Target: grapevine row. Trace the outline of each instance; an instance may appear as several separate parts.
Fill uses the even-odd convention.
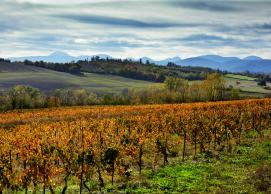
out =
[[[116,181],[120,182],[132,176],[139,176],[144,169],[154,169],[158,166],[167,165],[172,158],[183,162],[190,157],[197,158],[198,153],[206,153],[223,149],[231,153],[234,145],[241,143],[245,134],[253,130],[260,136],[264,136],[264,131],[270,129],[271,107],[271,99],[262,100],[249,100],[229,102],[202,103],[178,105],[123,106],[117,107],[69,108],[20,112],[13,112],[2,114],[0,133],[0,194],[4,191],[16,191],[23,190],[27,193],[30,189],[34,193],[41,189],[44,193],[49,189],[51,193],[55,193],[57,188],[61,187],[62,193],[66,193],[68,188],[68,182],[72,177],[77,180],[80,190],[91,190],[87,182],[97,179],[101,188],[110,181],[112,184]],[[10,126],[5,124],[14,123]]]

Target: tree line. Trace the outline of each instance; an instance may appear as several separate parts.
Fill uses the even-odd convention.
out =
[[[202,67],[182,67],[170,62],[165,66],[160,66],[147,61],[146,63],[143,63],[142,60],[136,61],[125,59],[113,59],[109,58],[103,59],[98,57],[92,57],[91,60],[80,60],[76,62],[74,61],[67,63],[55,63],[40,61],[33,62],[29,60],[25,60],[23,63],[24,65],[40,67],[57,71],[69,73],[76,75],[83,75],[83,72],[116,75],[128,78],[163,83],[167,77],[171,76],[184,78],[190,80],[203,80],[207,74],[218,72],[222,73],[222,72],[208,68]],[[7,62],[11,61],[4,61]]]
[[[129,78],[157,82],[164,82],[167,77],[180,77],[184,79],[193,80],[204,80],[207,74],[214,73],[220,71],[213,70],[209,68],[199,67],[187,67],[179,66],[175,64],[170,62],[165,66],[158,65],[147,61],[143,64],[142,60],[136,61],[131,60],[127,59],[121,60],[123,59],[113,59],[109,58],[103,59],[98,57],[94,57],[90,60],[78,61],[78,62],[82,67],[82,71],[93,73],[108,74],[117,75]]]
[[[204,80],[207,74],[213,73],[228,74],[228,73],[252,77],[256,78],[259,84],[262,85],[267,82],[271,82],[271,74],[253,73],[248,71],[235,73],[231,72],[216,70],[210,68],[202,67],[180,66],[170,61],[166,66],[157,65],[147,60],[144,64],[141,58],[139,61],[128,59],[101,58],[99,56],[95,56],[88,60],[89,59],[84,60],[74,61],[67,63],[55,63],[40,61],[33,62],[29,60],[26,60],[22,63],[25,65],[35,66],[50,69],[56,71],[64,72],[82,76],[84,72],[115,75],[134,79],[150,81],[163,83],[167,77],[180,77],[191,81],[194,80]],[[11,63],[21,63],[19,62],[12,62],[8,59],[0,58],[0,62]]]
[[[185,79],[174,77],[169,77],[164,80],[164,88],[158,88],[140,90],[124,89],[121,93],[115,94],[107,93],[109,94],[98,94],[93,92],[89,92],[83,89],[78,89],[74,90],[68,89],[57,89],[51,95],[46,95],[38,89],[30,86],[19,85],[15,86],[8,90],[0,91],[0,110],[4,111],[7,110],[17,109],[38,108],[49,107],[72,106],[95,105],[119,105],[142,104],[152,104],[175,103],[189,102],[210,101],[216,101],[238,99],[240,98],[239,91],[235,89],[226,88],[226,83],[222,75],[216,73],[208,75],[206,80],[198,82],[197,81],[190,83]]]
[[[25,60],[24,63],[24,65],[27,65],[40,67],[50,69],[56,71],[64,72],[73,74],[78,75],[82,75],[81,68],[80,64],[76,63],[51,63],[40,61],[34,62],[27,60]]]

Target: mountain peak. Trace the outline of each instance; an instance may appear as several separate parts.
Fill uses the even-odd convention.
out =
[[[201,58],[210,60],[215,62],[222,63],[231,61],[235,60],[239,60],[239,58],[235,57],[225,57],[218,55],[201,55],[203,56],[198,56]]]
[[[244,60],[248,60],[253,61],[264,60],[260,57],[256,56],[247,56],[249,57],[245,57]]]
[[[176,57],[169,58],[165,60],[174,61],[178,61],[182,59],[178,56],[174,56]]]
[[[70,55],[64,52],[61,51],[57,51],[52,53],[48,56],[70,56]]]

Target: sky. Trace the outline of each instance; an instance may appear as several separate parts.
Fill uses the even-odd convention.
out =
[[[40,55],[47,55],[56,51],[66,52],[74,56],[85,55],[105,54],[121,58],[131,57],[136,58],[146,56],[156,59],[162,59],[177,56],[184,58],[201,55],[212,54],[227,56],[245,57],[251,55],[255,55],[265,58],[271,58],[271,1],[245,0],[205,0],[190,1],[178,0],[0,0],[0,57],[10,57]]]

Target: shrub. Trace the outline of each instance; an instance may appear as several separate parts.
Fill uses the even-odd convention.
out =
[[[260,166],[256,169],[256,170],[251,176],[249,180],[250,183],[253,184],[256,189],[260,192],[264,192],[271,191],[271,165],[269,164],[264,164]]]

